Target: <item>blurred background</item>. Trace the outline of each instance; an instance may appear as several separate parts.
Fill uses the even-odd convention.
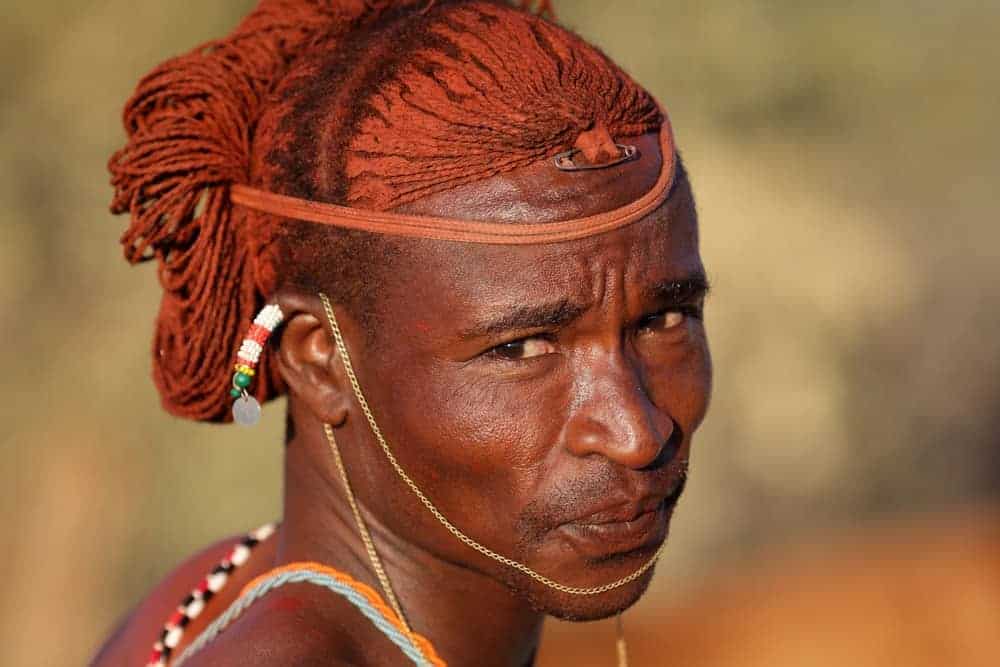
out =
[[[996,664],[1000,627],[1000,473],[1000,233],[997,190],[1000,173],[1000,5],[983,0],[805,3],[788,0],[555,0],[560,20],[603,48],[668,106],[698,199],[705,260],[715,287],[707,315],[717,374],[712,410],[695,443],[691,481],[650,593],[625,617],[637,665],[684,664],[898,664],[891,639],[920,635],[923,648],[906,664]],[[273,403],[254,432],[183,422],[161,412],[150,376],[149,350],[159,291],[153,267],[128,268],[116,241],[126,222],[112,217],[106,159],[124,141],[119,112],[139,77],[160,61],[231,29],[253,1],[7,0],[0,32],[0,364],[0,508],[4,521],[0,568],[8,576],[0,596],[0,665],[82,665],[118,620],[172,565],[208,542],[279,516],[283,406]],[[586,626],[551,624],[543,641],[542,665],[608,665],[615,659],[610,622]],[[953,653],[928,651],[930,637]]]

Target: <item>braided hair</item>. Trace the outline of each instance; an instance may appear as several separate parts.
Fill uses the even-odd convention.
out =
[[[617,138],[658,130],[663,120],[655,100],[599,50],[551,20],[547,1],[536,14],[525,0],[514,6],[498,0],[262,0],[230,35],[165,62],[144,77],[123,111],[128,143],[110,158],[114,213],[129,213],[131,222],[121,239],[128,262],[156,261],[163,292],[153,344],[154,379],[164,407],[172,414],[198,420],[228,420],[228,369],[247,322],[282,283],[307,281],[321,273],[333,284],[321,286],[343,303],[356,303],[361,293],[370,294],[375,280],[371,259],[384,250],[373,234],[285,220],[231,206],[228,184],[243,183],[297,197],[373,210],[389,210],[435,193],[521,168],[570,148],[579,135],[601,122]],[[255,393],[262,402],[285,391],[268,354],[262,356]]]

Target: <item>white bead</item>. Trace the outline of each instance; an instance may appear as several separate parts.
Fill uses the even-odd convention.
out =
[[[231,562],[236,566],[242,566],[247,560],[250,554],[249,548],[242,544],[238,544],[234,548],[230,558]]]
[[[197,597],[189,604],[185,612],[188,617],[192,619],[196,618],[201,613],[204,608],[205,604],[204,600],[199,597]]]
[[[260,344],[255,341],[247,339],[243,341],[240,350],[250,353],[250,355],[255,356],[259,356],[263,348]]]
[[[269,304],[260,311],[254,321],[258,325],[266,328],[271,331],[283,320],[283,314],[280,308],[277,304]]]
[[[208,588],[214,593],[216,593],[224,587],[227,579],[227,574],[224,572],[220,572],[208,576],[207,580],[208,582]]]
[[[257,529],[253,534],[254,538],[260,541],[266,540],[274,533],[275,529],[275,525],[269,523]]]
[[[183,628],[176,626],[169,630],[163,642],[166,647],[173,649],[178,643],[183,633]]]

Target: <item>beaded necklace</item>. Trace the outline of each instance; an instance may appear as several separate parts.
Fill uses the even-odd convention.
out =
[[[275,531],[276,527],[275,523],[268,523],[248,534],[230,550],[229,554],[216,565],[183,600],[165,624],[147,662],[147,667],[162,667],[167,665],[173,651],[179,643],[188,625],[201,614],[207,604],[227,583],[232,572],[247,562],[251,552],[256,546],[270,537]]]

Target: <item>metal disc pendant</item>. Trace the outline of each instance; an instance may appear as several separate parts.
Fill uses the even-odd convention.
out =
[[[238,423],[245,426],[252,426],[258,423],[261,415],[261,407],[258,401],[253,397],[245,393],[234,402],[232,410],[234,420]]]

